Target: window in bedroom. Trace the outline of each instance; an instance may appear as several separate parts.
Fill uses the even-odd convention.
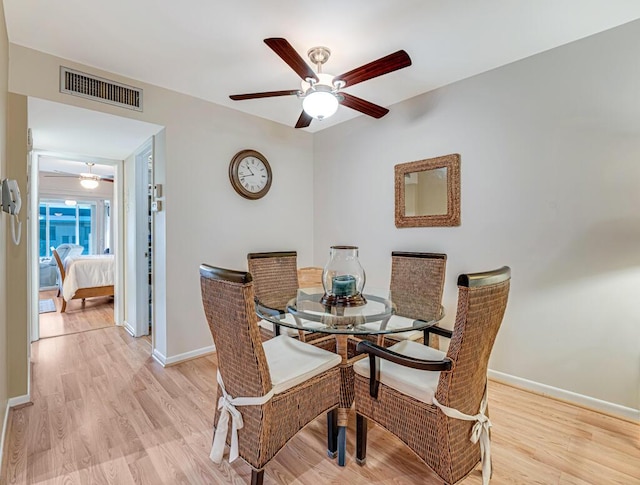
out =
[[[42,200],[39,207],[39,254],[41,258],[51,256],[50,248],[65,243],[79,244],[84,247],[84,254],[94,254],[98,252],[97,243],[96,202],[78,202],[74,204],[70,201]]]

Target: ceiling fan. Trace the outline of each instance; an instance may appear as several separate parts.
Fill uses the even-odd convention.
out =
[[[412,61],[409,56],[403,49],[335,77],[322,72],[322,66],[328,59],[331,52],[327,47],[315,47],[309,50],[307,54],[312,63],[316,65],[317,72],[313,71],[285,38],[268,38],[263,41],[302,78],[301,89],[263,92],[233,95],[229,96],[233,100],[242,100],[282,96],[295,95],[303,100],[303,110],[294,128],[303,128],[308,127],[314,118],[320,120],[327,118],[335,113],[339,104],[376,118],[380,118],[387,114],[389,110],[365,100],[341,91],[342,89],[379,76],[410,66]]]
[[[95,164],[91,162],[85,162],[88,168],[88,172],[84,172],[79,174],[72,173],[55,170],[53,175],[44,175],[47,177],[69,177],[78,178],[81,185],[85,188],[90,189],[94,189],[98,187],[100,181],[103,181],[113,183],[114,179],[111,177],[104,177],[97,174],[92,173],[92,168]]]

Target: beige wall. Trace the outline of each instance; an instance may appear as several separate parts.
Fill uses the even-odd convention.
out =
[[[6,238],[0,233],[0,419],[4,419],[8,397],[9,363],[7,354],[6,293]],[[6,178],[6,133],[8,60],[8,44],[3,5],[0,2],[0,179]],[[6,233],[9,227],[4,216],[0,216],[0,231]],[[0,463],[2,458],[0,455]]]
[[[27,207],[27,100],[25,96],[9,93],[7,108],[7,146],[6,177],[18,181],[23,201],[23,207],[20,214],[20,219],[23,223],[20,243],[17,247],[12,240],[11,232],[8,228],[5,235],[7,260],[6,268],[7,286],[7,353],[9,373],[8,380],[8,393],[10,397],[22,396],[28,393],[27,379],[28,373],[27,354],[28,344],[27,321],[28,311],[27,262],[27,225],[26,221]]]
[[[164,326],[156,335],[157,348],[166,358],[180,358],[211,346],[212,342],[201,304],[198,268],[202,262],[241,269],[246,268],[246,253],[254,251],[297,249],[301,266],[311,265],[312,261],[313,165],[312,135],[188,96],[97,70],[16,45],[10,45],[9,92],[40,98],[149,122],[165,127],[162,137],[165,146],[160,148],[162,159],[156,154],[156,182],[164,184],[163,211],[155,215],[156,238],[154,261],[158,276],[166,272],[166,287],[159,287],[156,314]],[[144,88],[144,112],[140,113],[59,93],[59,69],[61,65]],[[251,147],[263,153],[270,162],[274,177],[270,192],[260,201],[249,201],[238,196],[228,181],[228,165],[235,152]]]
[[[431,251],[448,253],[445,298],[448,326],[452,325],[457,295],[456,276],[460,273],[491,269],[506,264],[513,268],[512,290],[506,316],[494,348],[490,368],[503,373],[591,398],[580,402],[593,406],[599,400],[626,408],[627,416],[640,416],[640,307],[637,294],[640,287],[640,95],[640,22],[635,22],[540,54],[392,106],[389,115],[377,121],[364,116],[315,134],[314,200],[317,208],[314,231],[315,263],[323,264],[331,243],[360,245],[360,258],[367,273],[367,284],[388,286],[391,250]],[[460,152],[461,156],[461,227],[397,229],[394,224],[394,164]],[[344,206],[358,208],[354,216],[344,217]],[[567,393],[562,397],[579,401],[583,398]]]

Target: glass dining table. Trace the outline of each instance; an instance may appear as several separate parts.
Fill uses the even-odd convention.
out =
[[[354,400],[354,378],[353,363],[365,356],[357,355],[355,349],[358,342],[364,339],[374,340],[380,345],[384,345],[385,335],[427,329],[437,324],[445,316],[442,307],[439,317],[431,320],[421,320],[405,318],[391,319],[397,310],[388,289],[367,288],[363,293],[365,303],[357,306],[333,306],[320,303],[325,291],[321,288],[299,288],[296,297],[290,300],[284,310],[273,309],[256,300],[256,312],[259,317],[274,324],[298,330],[298,335],[301,340],[337,353],[342,359],[340,366],[341,382],[340,403],[337,415],[337,422],[333,426],[329,423],[328,453],[330,457],[338,456],[338,464],[344,467],[346,460],[346,430],[349,412]],[[332,433],[337,423],[337,436]],[[425,343],[429,339],[425,334]]]

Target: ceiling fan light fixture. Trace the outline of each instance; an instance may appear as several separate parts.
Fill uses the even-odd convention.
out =
[[[337,111],[339,103],[337,98],[329,86],[317,85],[307,91],[302,103],[303,109],[308,115],[316,119],[321,120],[328,118],[333,115]]]
[[[311,62],[316,65],[316,71],[313,70],[286,39],[278,37],[264,39],[264,43],[290,67],[302,80],[302,90],[283,90],[230,95],[230,99],[235,101],[295,95],[303,99],[303,110],[294,128],[307,128],[313,119],[321,120],[334,115],[339,104],[377,119],[386,115],[390,111],[383,107],[349,94],[339,92],[344,88],[408,67],[412,64],[411,59],[404,49],[397,51],[337,76],[322,72],[322,67],[328,60],[331,54],[330,49],[320,46],[311,48],[307,53]]]
[[[89,189],[94,189],[98,187],[100,177],[96,175],[84,173],[80,175],[80,183],[84,188]]]

